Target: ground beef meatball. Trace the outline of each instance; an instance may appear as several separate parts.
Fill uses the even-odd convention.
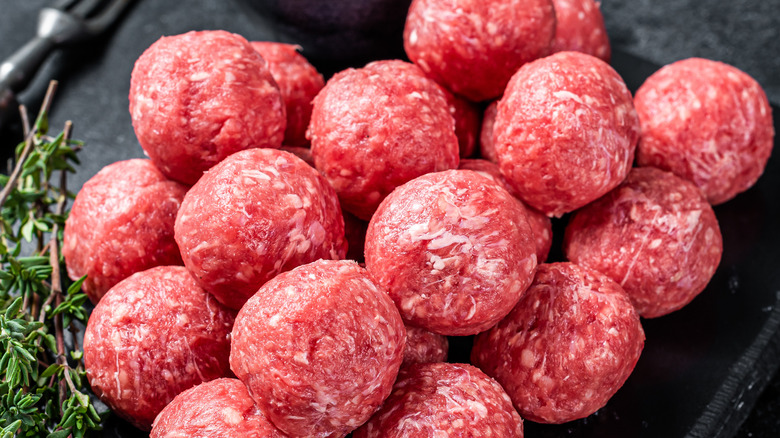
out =
[[[410,7],[404,31],[404,47],[409,58],[431,77],[454,92],[476,102],[500,97],[512,74],[523,64],[547,54],[554,36],[556,20],[552,0],[504,0],[494,1],[472,0],[414,0]]]
[[[316,97],[308,134],[312,143],[312,152],[316,168],[327,178],[338,194],[343,208],[363,220],[369,220],[381,201],[396,187],[420,175],[457,167],[459,150],[452,117],[444,94],[438,85],[428,78],[414,65],[400,61],[376,61],[360,69],[349,69],[336,74]]]
[[[512,312],[493,328],[476,336],[471,354],[471,361],[499,382],[507,392],[523,418],[542,423],[563,423],[588,416],[603,406],[623,384],[634,369],[644,345],[644,333],[637,313],[624,290],[616,283],[599,272],[570,263],[540,264],[533,283]]]
[[[321,258],[332,259],[343,258],[347,249],[344,234],[344,222],[335,192],[318,172],[293,154],[275,149],[249,149],[232,155],[210,170],[185,196],[175,224],[175,238],[181,251],[184,263],[202,287],[215,295],[220,302],[237,310],[264,283],[279,273]]]
[[[137,272],[159,265],[182,265],[182,260],[174,238],[174,222],[182,200],[186,192],[186,186],[167,179],[149,160],[131,159],[110,164],[87,181],[77,195],[65,225],[63,251],[69,277],[75,281],[86,274],[82,289],[95,305],[107,291],[121,280]]]
[[[313,99],[324,86],[324,78],[308,60],[298,52],[299,46],[274,42],[251,42],[252,47],[267,61],[269,70],[280,89],[285,104],[287,121],[283,144],[293,146],[305,146],[309,143],[305,136],[311,116]]]
[[[633,162],[635,149],[639,134],[639,123],[630,92],[617,72],[600,59],[578,52],[561,52],[522,66],[513,77],[498,105],[498,111],[494,127],[494,144],[501,172],[526,204],[550,216],[560,216],[581,207],[598,198],[619,184],[627,175]]]
[[[697,58],[690,58],[666,66],[649,77],[636,93],[635,103],[642,129],[642,133],[637,153],[638,165],[662,168],[694,183],[703,190],[710,203],[714,205],[725,202],[751,187],[763,172],[773,147],[774,131],[771,107],[761,86],[751,77],[734,67],[720,62]]]
[[[449,344],[447,337],[433,333],[421,328],[406,325],[406,332],[407,334],[402,366],[409,365],[413,363],[442,362],[446,361],[448,356]]]
[[[471,335],[487,329],[508,313],[530,284],[536,266],[535,241],[524,206],[496,182],[475,172],[467,170],[451,170],[421,176],[396,189],[381,205],[369,223],[365,244],[366,267],[378,283],[391,297],[408,323],[442,335]]]
[[[610,61],[611,49],[603,17],[598,3],[594,0],[553,0],[557,22],[556,31],[552,47],[552,52],[569,51],[576,51],[586,53],[599,58],[606,62]]]
[[[230,375],[228,359],[234,313],[216,301],[212,295],[201,289],[183,266],[159,266],[133,275],[118,283],[105,295],[92,312],[84,336],[83,350],[87,378],[94,393],[116,413],[143,430],[150,431],[154,418],[176,395],[199,383]]]
[[[247,386],[249,393],[261,409],[278,428],[292,436],[321,437],[343,437],[369,419],[389,394],[402,361],[406,335],[402,320],[392,300],[374,284],[366,271],[355,262],[320,260],[279,275],[264,285],[239,312],[233,332],[230,360],[232,370]]]
[[[660,169],[647,167],[633,169],[626,180],[618,187],[600,199],[578,211],[571,217],[564,238],[564,249],[568,259],[579,264],[593,268],[609,276],[625,289],[641,316],[649,318],[665,315],[686,305],[704,289],[716,271],[722,254],[722,237],[715,213],[699,189],[692,183]]]
[[[467,364],[427,363],[412,365],[401,370],[392,393],[381,409],[364,425],[352,435],[356,438],[454,437],[484,437],[523,438],[523,421],[513,407],[510,399],[498,383],[473,366]]]
[[[155,420],[149,438],[283,438],[287,436],[273,426],[252,400],[245,386],[239,380],[232,378],[222,378],[200,384],[176,396],[160,413]]]
[[[136,62],[131,75],[130,92],[130,111],[134,130],[144,151],[167,177],[190,185],[194,184],[204,172],[234,152],[253,147],[266,147],[277,148],[282,144],[286,123],[283,98],[263,59],[243,37],[223,31],[202,31],[161,38],[147,49]]]

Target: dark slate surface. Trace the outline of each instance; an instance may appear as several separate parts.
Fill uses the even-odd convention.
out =
[[[556,430],[529,426],[529,435],[588,436],[617,436],[608,430],[620,430],[620,436],[657,436],[647,431],[660,430],[648,421],[666,422],[660,429],[678,431],[664,436],[780,437],[780,377],[773,380],[756,404],[756,399],[777,367],[779,312],[772,287],[777,286],[777,267],[766,264],[777,259],[777,237],[766,218],[777,219],[775,204],[780,166],[776,156],[760,187],[718,211],[723,227],[736,231],[726,245],[737,249],[716,276],[714,291],[675,315],[646,322],[649,354],[641,359],[634,382],[619,394],[618,400],[588,420]],[[32,106],[40,100],[49,76],[62,81],[51,119],[59,127],[67,117],[75,120],[75,137],[87,141],[87,150],[82,153],[83,164],[71,185],[76,188],[103,166],[117,160],[142,156],[131,127],[127,106],[130,70],[142,50],[163,34],[173,34],[195,29],[224,29],[240,33],[250,39],[282,39],[286,36],[269,28],[235,0],[193,0],[171,1],[139,0],[116,30],[92,45],[59,51],[21,99]],[[618,64],[628,71],[633,88],[657,66],[694,55],[731,63],[752,75],[764,86],[771,101],[780,105],[780,0],[729,2],[725,0],[605,0],[602,6]],[[9,1],[0,2],[0,60],[33,35],[37,9],[47,4],[48,0]],[[633,417],[635,412],[664,412],[664,402],[675,408],[665,419]],[[122,432],[128,425],[118,422],[109,436],[136,436]],[[775,241],[763,242],[756,229],[767,230]],[[713,396],[707,404],[685,403],[685,399],[697,400]],[[711,349],[719,353],[711,358],[703,353]],[[9,145],[6,130],[0,144]],[[610,424],[623,424],[624,428],[608,429]],[[712,363],[701,365],[701,356]],[[742,428],[738,425],[751,412]],[[650,61],[642,63],[631,55]],[[652,340],[665,339],[660,345]]]

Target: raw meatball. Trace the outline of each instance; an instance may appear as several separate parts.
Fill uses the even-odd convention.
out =
[[[577,52],[560,52],[523,66],[513,77],[498,105],[498,111],[494,127],[494,141],[501,172],[528,205],[550,216],[560,216],[581,207],[598,198],[619,184],[627,175],[631,167],[639,134],[639,123],[631,95],[622,79],[609,65],[597,58]]]
[[[187,189],[181,184],[168,180],[149,160],[131,159],[110,164],[87,181],[77,195],[65,225],[63,251],[69,277],[75,281],[86,274],[82,289],[95,305],[106,292],[118,282],[134,273],[156,266],[165,265],[182,265],[182,260],[174,238],[174,224],[177,212]]]
[[[331,261],[321,260],[279,275],[261,288],[239,312],[232,335],[231,368],[247,387],[255,402],[279,429],[293,436],[320,437],[342,437],[368,420],[389,394],[402,361],[406,334],[400,315],[389,297],[372,282],[367,272],[353,261]]]
[[[471,335],[487,329],[508,313],[530,284],[536,265],[535,244],[524,207],[497,183],[475,172],[467,170],[451,170],[421,176],[398,188],[382,203],[369,224],[365,245],[366,265],[375,280],[391,297],[408,323],[442,335]]]
[[[603,17],[599,7],[599,3],[593,0],[553,0],[557,22],[556,31],[552,47],[552,52],[569,51],[576,51],[584,53],[600,58],[606,62],[610,62],[611,49]]]
[[[665,315],[684,306],[703,290],[716,271],[722,252],[722,237],[715,214],[699,189],[692,183],[663,170],[648,167],[633,169],[624,183],[597,201],[576,212],[569,221],[564,238],[564,249],[568,259],[576,263],[593,268],[607,275],[623,286],[641,316],[649,318]]]
[[[260,286],[279,273],[321,258],[340,259],[345,255],[344,223],[335,192],[317,171],[292,154],[274,149],[250,149],[232,155],[204,175],[185,197],[175,223],[175,238],[181,251],[185,266],[189,269],[202,287],[215,295],[220,302],[234,309],[240,309],[246,300],[255,293]]]
[[[87,377],[94,393],[115,412],[139,428],[148,431],[158,413],[179,393],[199,383],[230,375],[228,359],[234,314],[199,287],[184,267],[174,266],[161,266],[137,273],[120,282],[109,291],[92,311],[84,336],[83,350]]]
[[[400,61],[376,61],[361,69],[349,69],[335,75],[316,98],[308,134],[312,143],[312,153],[317,169],[324,174],[339,195],[342,207],[359,218],[369,220],[379,204],[394,188],[420,175],[457,167],[459,150],[453,122],[443,91],[414,65]]]
[[[324,80],[321,74],[298,52],[299,46],[274,42],[251,42],[252,47],[261,54],[268,64],[268,68],[279,87],[285,104],[287,121],[284,139],[284,144],[292,146],[305,146],[309,143],[305,136],[311,116],[312,106],[312,101],[317,94],[324,86]]]
[[[282,96],[263,59],[243,37],[223,31],[202,31],[161,38],[147,49],[136,62],[131,75],[130,94],[130,111],[135,132],[145,152],[167,177],[190,185],[194,184],[204,172],[234,152],[253,147],[266,147],[277,148],[281,145],[286,125],[285,111]]]
[[[773,147],[774,130],[771,109],[764,91],[754,79],[736,68],[720,62],[697,58],[691,58],[667,65],[649,77],[636,93],[635,102],[642,129],[637,155],[638,165],[658,167],[695,183],[704,193],[711,204],[716,205],[727,201],[751,187],[763,172]]]
[[[497,1],[469,0],[414,0],[410,7],[404,31],[404,47],[409,58],[431,77],[451,90],[473,101],[481,101],[499,97],[513,74],[521,65],[545,55],[549,50],[555,31],[555,15],[552,0],[501,0]]]
[[[480,133],[480,153],[482,158],[494,163],[498,163],[498,161],[493,140],[493,135],[495,120],[497,113],[498,100],[497,100],[490,103],[484,111]]]
[[[353,434],[355,438],[455,437],[486,437],[523,438],[523,421],[513,407],[510,399],[498,383],[473,366],[465,364],[429,363],[413,365],[402,369],[391,395],[377,414],[372,419]]]
[[[532,285],[511,313],[496,326],[476,336],[470,361],[499,382],[507,392],[523,418],[542,423],[563,423],[588,416],[603,406],[623,384],[634,368],[642,351],[645,337],[638,315],[625,292],[618,284],[599,272],[570,263],[540,264]]]
[[[455,133],[458,140],[459,148],[459,156],[462,158],[473,156],[476,145],[476,142],[481,124],[480,115],[476,105],[459,96],[453,94],[446,89],[442,88],[447,99],[450,112],[453,117],[455,125]]]
[[[537,259],[537,263],[542,263],[547,259],[552,243],[552,224],[550,218],[536,210],[526,206],[526,212],[531,230],[535,238],[535,243]],[[493,180],[503,187],[511,194],[517,197],[517,195],[501,174],[498,166],[494,163],[481,159],[461,159],[459,169],[472,170],[477,172]]]
[[[245,386],[239,380],[231,378],[222,378],[200,384],[176,396],[160,413],[155,420],[149,438],[282,438],[286,436],[273,426],[261,411],[256,407]]]
[[[447,360],[449,345],[447,337],[430,332],[424,329],[412,326],[406,326],[406,332],[407,334],[402,366],[410,365],[414,363],[443,362]]]

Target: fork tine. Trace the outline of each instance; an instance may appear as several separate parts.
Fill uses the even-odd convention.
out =
[[[96,9],[100,4],[103,0],[80,0],[74,3],[68,11],[71,14],[77,17],[84,19]]]
[[[95,16],[87,22],[87,26],[92,33],[100,33],[113,23],[130,3],[131,3],[135,0],[111,0],[105,8]]]

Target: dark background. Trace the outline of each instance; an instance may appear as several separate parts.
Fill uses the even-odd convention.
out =
[[[777,210],[772,204],[776,203],[780,167],[775,156],[758,188],[717,210],[723,229],[738,230],[725,237],[727,253],[707,297],[695,300],[691,307],[668,317],[646,322],[648,343],[635,375],[607,408],[585,421],[559,429],[528,429],[528,435],[587,436],[703,436],[780,437],[780,377],[770,381],[780,359],[776,298],[778,262]],[[69,185],[75,189],[105,165],[118,160],[144,156],[134,137],[127,106],[130,73],[136,57],[162,35],[202,29],[225,29],[255,40],[276,40],[285,36],[236,0],[138,0],[115,30],[91,44],[55,52],[21,100],[34,108],[42,96],[49,77],[61,80],[52,113],[53,130],[70,118],[75,122],[74,137],[87,142],[81,156],[83,163]],[[773,104],[780,105],[780,0],[756,1],[696,0],[604,0],[602,9],[615,54],[615,63],[629,70],[634,85],[658,66],[695,55],[727,62],[747,72],[762,84]],[[4,58],[34,34],[37,10],[50,2],[46,0],[0,0],[0,60]],[[673,434],[653,435],[654,421],[675,425]],[[630,413],[654,411],[661,414],[633,418]],[[609,424],[622,424],[619,435],[609,432]],[[6,128],[0,143],[7,146],[10,133]],[[657,404],[671,404],[678,410],[669,412]],[[314,55],[317,49],[304,47],[304,55]],[[635,430],[625,429],[625,424],[637,425]],[[709,373],[708,363],[718,372]],[[708,357],[710,349],[719,353]]]

